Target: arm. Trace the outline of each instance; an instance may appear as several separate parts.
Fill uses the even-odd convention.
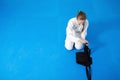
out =
[[[84,29],[82,33],[81,34],[81,38],[85,40],[87,33],[88,26],[89,24],[87,19],[84,25]]]
[[[68,37],[73,41],[79,41],[80,39],[80,38],[72,36],[74,35],[74,31],[73,28],[74,24],[72,20],[71,19],[68,23],[66,31],[67,38]]]

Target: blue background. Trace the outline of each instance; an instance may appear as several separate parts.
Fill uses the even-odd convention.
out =
[[[120,80],[120,41],[120,8],[120,0],[0,0],[0,80],[87,80],[84,67],[80,65],[76,64],[75,58],[75,54],[76,50],[68,51],[64,48],[65,32],[66,27],[69,19],[76,16],[78,10],[82,10],[86,12],[90,24],[89,26],[87,39],[90,43],[89,46],[92,51],[93,62],[92,67],[92,80]]]

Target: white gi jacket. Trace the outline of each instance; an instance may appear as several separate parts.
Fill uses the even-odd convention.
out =
[[[77,21],[77,20],[76,16],[75,18],[70,19],[67,26],[66,31],[66,39],[72,41],[72,42],[76,42],[77,41],[81,39],[79,38],[85,39],[86,35],[87,35],[88,21],[86,18],[84,25],[79,25]],[[83,30],[83,28],[84,28],[84,29]]]

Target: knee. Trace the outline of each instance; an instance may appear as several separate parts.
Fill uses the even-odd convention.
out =
[[[66,38],[65,43],[65,48],[68,50],[72,50],[73,48],[74,42],[73,42]]]
[[[75,45],[75,48],[78,50],[82,49],[84,47],[81,45]]]
[[[65,48],[68,50],[72,50],[74,48],[72,46],[66,45],[65,44]]]

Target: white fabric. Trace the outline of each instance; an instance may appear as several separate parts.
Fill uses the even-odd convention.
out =
[[[74,44],[75,44],[75,48],[77,49],[81,49],[82,48],[82,44],[84,44],[80,42],[81,37],[82,39],[86,39],[85,38],[87,34],[88,22],[88,20],[85,21],[84,26],[82,25],[79,25],[76,18],[73,18],[69,20],[66,30],[66,35],[65,46],[67,50],[71,50],[72,49]],[[84,29],[82,28],[84,27]],[[82,30],[83,29],[83,32]]]

